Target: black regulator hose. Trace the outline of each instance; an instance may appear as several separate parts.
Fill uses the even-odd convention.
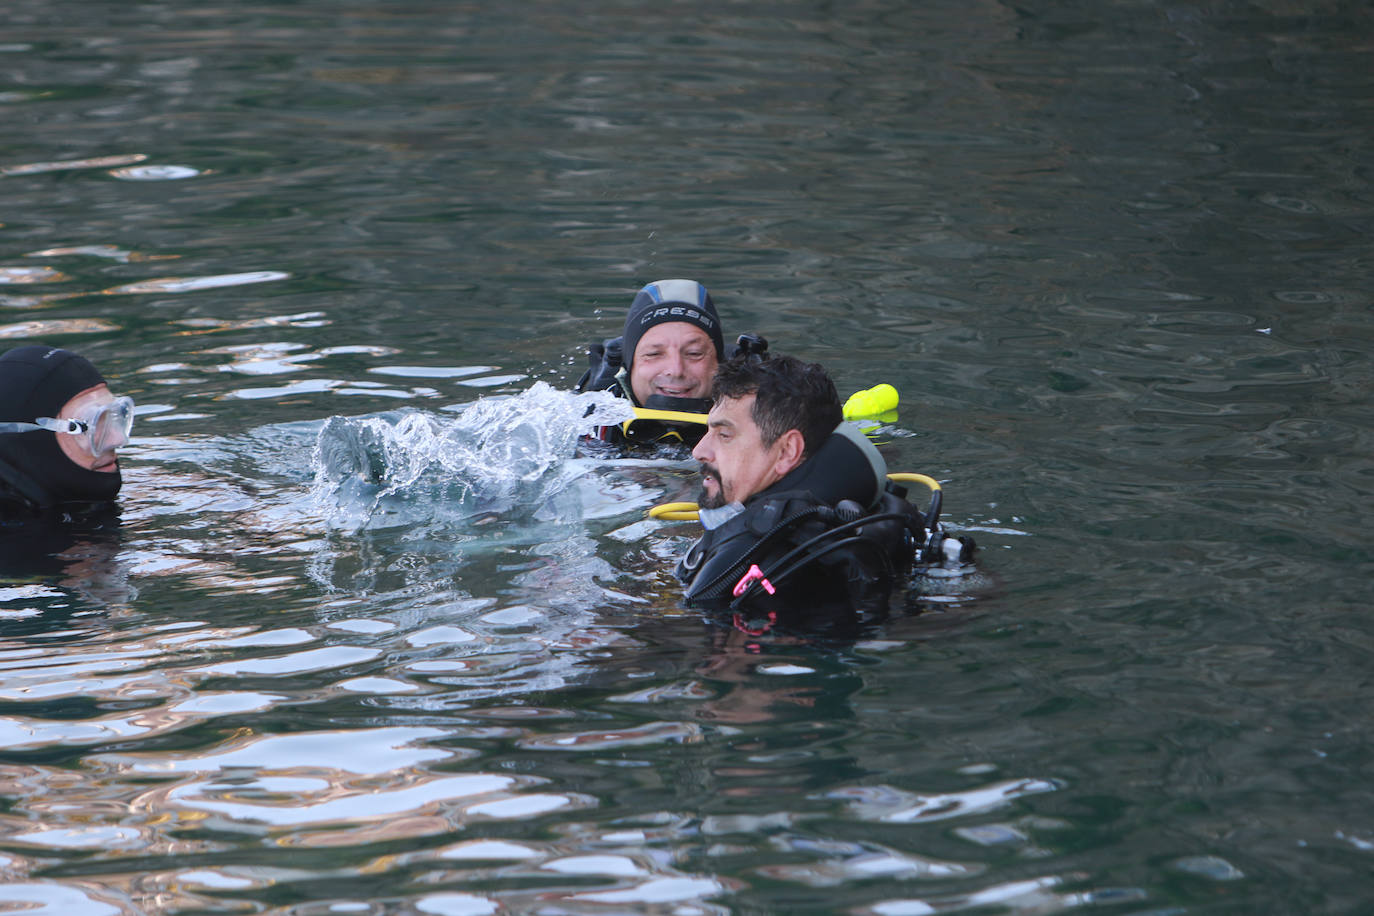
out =
[[[771,582],[783,580],[807,563],[851,542],[865,540],[860,537],[846,538],[813,554],[805,554],[811,548],[828,540],[868,524],[888,520],[906,520],[910,517],[906,513],[896,512],[871,514],[827,530],[814,536],[786,553],[769,566],[769,570],[764,571],[764,578]],[[754,588],[758,585],[757,581],[749,584],[744,593],[731,604],[732,609],[748,597]],[[774,573],[799,555],[801,559],[780,573]]]
[[[894,574],[890,560],[880,547],[861,535],[854,535],[826,545],[812,553],[802,557],[786,569],[778,573],[766,573],[763,578],[774,584],[782,582],[804,566],[833,552],[858,544],[866,544],[882,563],[885,571],[889,576]],[[761,582],[755,580],[747,586],[744,592],[730,604],[730,610],[738,610]]]
[[[709,600],[719,597],[727,589],[732,588],[732,580],[737,581],[754,555],[767,546],[772,539],[788,528],[809,517],[820,514],[824,511],[832,511],[827,507],[809,507],[799,511],[788,517],[781,520],[771,529],[760,538],[729,567],[697,592],[697,597],[701,600]]]

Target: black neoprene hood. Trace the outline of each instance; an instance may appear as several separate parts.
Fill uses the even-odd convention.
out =
[[[718,360],[725,360],[725,347],[719,319],[714,303],[705,287],[695,281],[675,279],[656,281],[645,286],[636,295],[627,314],[624,328],[622,361],[627,370],[632,366],[635,351],[641,336],[652,327],[662,323],[685,322],[702,329],[710,338],[715,349]]]
[[[113,472],[87,470],[69,459],[59,446],[56,433],[45,430],[0,434],[0,486],[8,500],[24,503],[34,508],[47,508],[64,502],[97,502],[114,500],[120,489],[123,479],[117,467]],[[106,381],[90,361],[71,351],[44,345],[29,345],[12,349],[0,356],[0,421],[31,422],[40,417],[58,417],[62,407],[74,396]]]

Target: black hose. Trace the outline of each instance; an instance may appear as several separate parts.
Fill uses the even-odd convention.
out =
[[[814,546],[826,540],[871,523],[892,519],[909,520],[908,513],[889,512],[870,515],[835,527],[814,536],[791,550],[770,565],[769,571],[764,571],[764,577],[771,582],[781,581],[803,565],[848,543],[867,540],[861,537],[847,538],[816,553],[802,556],[802,559],[781,573],[773,573],[794,558],[803,554]],[[732,608],[749,596],[756,583],[750,583],[745,592],[731,604]]]
[[[881,561],[888,575],[894,574],[891,564],[885,552],[876,544],[869,539],[860,535],[841,539],[835,543],[826,545],[820,550],[802,557],[787,569],[775,574],[766,574],[764,578],[775,584],[783,581],[807,564],[819,559],[830,553],[855,544],[868,544]],[[730,609],[735,610],[750,597],[754,589],[760,583],[756,581],[750,583],[744,592],[730,604]]]
[[[737,581],[741,573],[736,571],[746,568],[751,557],[768,544],[770,540],[785,529],[810,516],[833,511],[824,506],[813,506],[802,510],[780,521],[743,554],[740,559],[698,592],[698,599],[703,600],[710,600],[718,597],[730,583],[732,578]]]

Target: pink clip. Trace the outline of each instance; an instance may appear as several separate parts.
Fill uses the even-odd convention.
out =
[[[758,565],[754,564],[742,578],[736,584],[733,591],[735,597],[741,596],[753,581],[758,580],[765,590],[771,595],[776,593],[776,589],[763,574]]]

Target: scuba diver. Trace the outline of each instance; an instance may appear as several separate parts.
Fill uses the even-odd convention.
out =
[[[15,347],[0,356],[0,582],[44,582],[55,587],[54,597],[28,599],[25,607],[42,607],[42,613],[6,623],[6,634],[14,638],[47,633],[69,626],[86,610],[126,602],[134,593],[119,557],[121,534],[117,497],[123,482],[115,450],[128,442],[133,418],[133,400],[112,395],[103,377],[88,360],[68,350],[41,345]]]
[[[608,390],[631,401],[637,417],[617,426],[599,427],[598,439],[621,446],[679,444],[693,446],[704,433],[712,376],[719,364],[736,352],[764,353],[768,342],[757,335],[741,335],[737,343],[727,351],[714,301],[705,287],[693,280],[667,279],[649,283],[638,291],[626,316],[622,336],[591,344],[588,351],[589,367],[575,386],[576,392]]]
[[[972,539],[947,536],[939,524],[940,485],[921,475],[888,475],[884,459],[856,425],[845,421],[836,388],[823,367],[787,356],[772,357],[743,354],[721,365],[714,376],[708,430],[692,452],[701,465],[702,491],[697,517],[705,531],[675,568],[689,606],[731,609],[735,626],[751,634],[762,633],[780,621],[787,626],[837,628],[853,627],[861,614],[883,615],[892,589],[919,568],[971,563],[976,547]],[[918,480],[932,489],[932,502],[925,514],[907,500],[902,481]],[[670,514],[692,504],[668,504],[658,517],[691,517]],[[767,618],[761,628],[749,629],[747,622]]]
[[[89,361],[72,351],[41,345],[27,345],[0,354],[0,526],[12,526],[26,519],[56,515],[70,521],[73,514],[111,507],[123,484],[115,450],[128,442],[133,420],[133,399],[113,396],[100,372]]]

